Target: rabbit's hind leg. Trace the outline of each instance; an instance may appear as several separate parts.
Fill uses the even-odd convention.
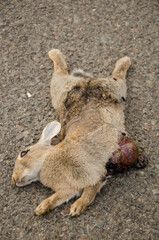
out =
[[[72,216],[76,216],[80,215],[80,213],[84,212],[84,211],[87,207],[88,206],[92,203],[95,198],[96,195],[101,189],[105,184],[107,182],[103,181],[105,182],[100,181],[100,182],[93,186],[86,187],[83,192],[80,198],[75,201],[72,205],[70,209],[70,215]]]
[[[114,78],[118,78],[125,79],[127,71],[129,68],[131,64],[131,62],[129,58],[129,57],[126,56],[120,59],[116,62],[115,67],[112,73],[112,75]]]
[[[65,57],[60,50],[56,49],[53,49],[49,51],[48,54],[50,58],[54,63],[54,74],[68,74],[67,65],[65,58]]]
[[[40,215],[46,213],[44,212],[48,212],[48,211],[53,209],[58,206],[68,201],[72,198],[79,195],[79,192],[77,191],[75,191],[71,189],[63,189],[65,190],[60,190],[55,193],[51,196],[43,201],[41,203],[35,210],[36,215]]]

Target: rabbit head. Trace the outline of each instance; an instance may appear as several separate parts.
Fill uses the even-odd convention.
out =
[[[35,144],[29,147],[28,147],[20,152],[17,159],[16,159],[14,168],[12,176],[12,180],[13,184],[19,187],[27,185],[31,183],[31,182],[38,181],[39,179],[39,174],[42,167],[44,161],[48,152],[48,148],[49,150],[51,146],[51,139],[57,135],[60,131],[61,129],[61,125],[58,121],[54,121],[47,124],[42,133],[40,140]]]

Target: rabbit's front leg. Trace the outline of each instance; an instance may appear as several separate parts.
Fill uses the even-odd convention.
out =
[[[88,206],[92,203],[95,198],[96,195],[105,184],[107,182],[103,181],[105,182],[100,181],[100,182],[93,186],[86,187],[83,192],[80,198],[75,201],[72,205],[70,209],[70,215],[72,216],[76,216],[83,212],[86,208]]]
[[[41,203],[35,210],[36,215],[39,215],[44,214],[44,213],[49,211],[50,210],[51,210],[65,202],[69,201],[72,198],[79,195],[79,192],[72,189],[65,189],[61,190],[55,193],[51,196],[43,201]]]

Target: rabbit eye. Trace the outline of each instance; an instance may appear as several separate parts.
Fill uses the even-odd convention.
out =
[[[25,151],[22,151],[20,155],[22,157],[23,157],[31,150],[29,149]]]

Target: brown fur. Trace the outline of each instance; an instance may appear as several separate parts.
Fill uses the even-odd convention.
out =
[[[20,180],[26,175],[31,173],[27,172],[25,164],[23,165],[24,160],[27,160],[33,176],[38,175],[40,180],[44,185],[53,189],[56,193],[49,198],[43,201],[35,210],[36,214],[39,215],[59,205],[73,197],[82,193],[81,197],[71,206],[70,214],[73,216],[80,214],[93,200],[96,194],[104,184],[101,180],[105,169],[105,164],[114,151],[118,149],[118,137],[121,131],[125,131],[124,120],[124,100],[126,97],[126,81],[125,79],[126,73],[131,63],[127,56],[117,61],[113,74],[107,78],[94,78],[90,75],[78,70],[71,75],[68,74],[65,58],[58,49],[54,49],[49,52],[49,57],[54,61],[54,71],[51,83],[51,91],[52,105],[57,111],[61,126],[60,143],[56,144],[56,140],[52,142],[55,142],[54,146],[51,146],[51,139],[50,143],[45,146],[44,142],[45,138],[45,133],[38,143],[32,146],[30,152],[22,158],[19,155],[14,168],[12,179],[15,184],[21,186]],[[17,173],[21,169],[25,170],[19,177]],[[39,160],[36,155],[39,148],[40,154]],[[39,166],[39,171],[37,171],[37,166]]]

